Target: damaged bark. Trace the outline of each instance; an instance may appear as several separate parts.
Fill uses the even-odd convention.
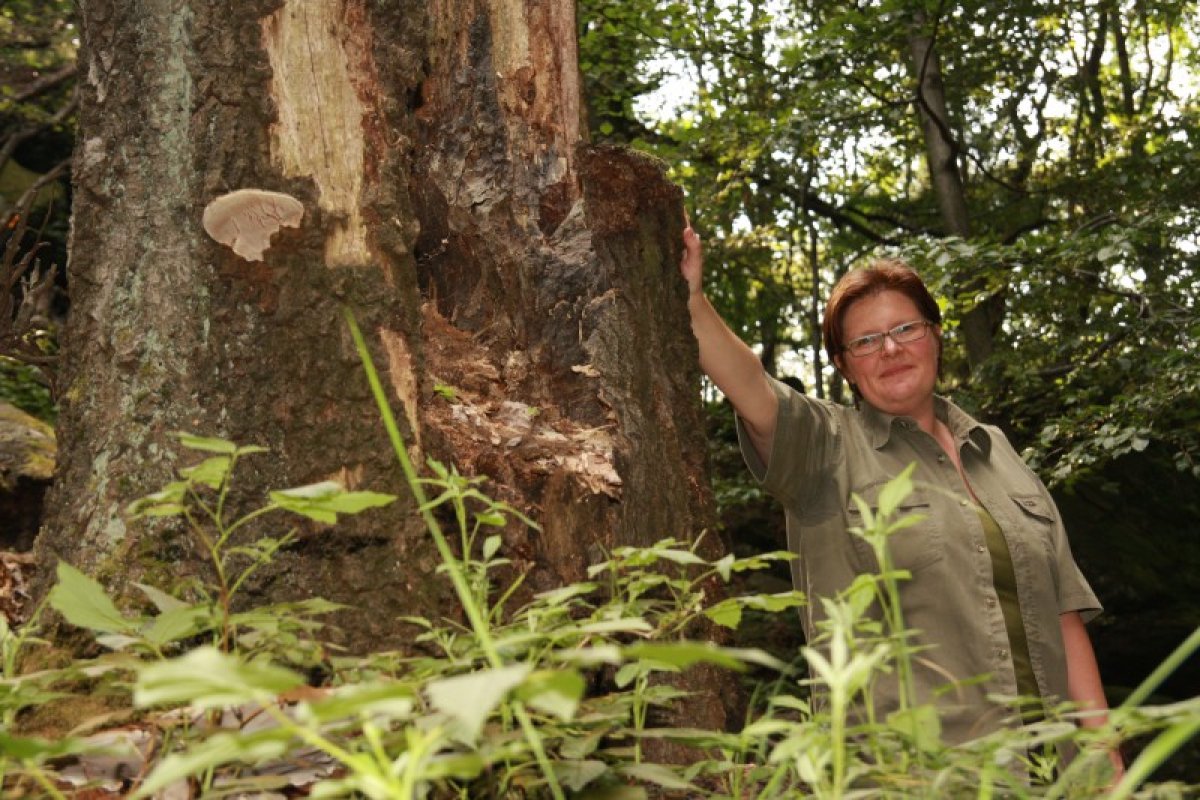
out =
[[[137,580],[157,583],[200,570],[180,530],[126,522],[123,506],[167,482],[180,462],[172,431],[188,430],[270,448],[240,485],[244,497],[336,476],[356,487],[404,493],[339,309],[349,304],[368,333],[418,462],[429,456],[492,480],[489,489],[540,522],[541,534],[513,526],[504,532],[506,553],[537,590],[577,579],[612,546],[695,537],[716,519],[706,481],[696,359],[678,268],[682,197],[657,163],[636,153],[584,144],[572,4],[516,0],[264,0],[235,4],[148,0],[135,10],[115,0],[83,3],[82,107],[70,271],[73,307],[66,333],[59,476],[37,550],[47,576],[62,557],[119,588]],[[353,606],[338,621],[350,647],[403,646],[402,614],[441,614],[450,597],[410,501],[331,529],[311,525],[254,589],[274,601],[318,595]],[[245,187],[290,195],[305,206],[302,226],[274,232],[262,261],[249,262],[203,234],[200,216],[213,198]],[[715,699],[701,715],[718,727],[724,712]],[[712,535],[703,543],[711,557],[721,546]]]

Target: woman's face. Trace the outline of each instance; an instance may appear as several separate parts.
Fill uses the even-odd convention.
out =
[[[898,345],[890,336],[884,336],[881,350],[859,357],[844,351],[836,357],[836,364],[845,378],[856,385],[866,401],[879,410],[894,415],[918,417],[932,408],[933,393],[937,378],[941,327],[934,326],[924,338]],[[923,319],[915,304],[906,294],[893,290],[886,290],[859,299],[846,309],[843,320],[844,345],[858,337],[889,331],[897,326]]]

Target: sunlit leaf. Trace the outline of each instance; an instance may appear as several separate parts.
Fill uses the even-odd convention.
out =
[[[202,437],[184,432],[177,432],[176,435],[184,447],[195,450],[229,455],[233,455],[238,452],[238,446],[232,442],[216,438]]]
[[[573,718],[586,688],[586,683],[582,675],[575,670],[538,671],[529,675],[519,689],[518,696],[531,706],[545,713],[553,715],[565,722]]]
[[[532,668],[526,664],[517,664],[497,669],[490,669],[430,682],[425,688],[431,703],[437,709],[453,717],[460,723],[463,734],[469,742],[477,739],[485,721],[510,691],[522,683]]]
[[[64,561],[59,561],[57,568],[58,582],[49,594],[50,605],[72,624],[98,632],[131,634],[136,632],[139,621],[125,619],[99,583]]]
[[[202,647],[173,660],[149,664],[139,670],[134,692],[134,704],[140,707],[172,703],[189,704],[201,710],[250,702],[268,702],[276,696],[303,683],[303,678],[292,671],[262,662],[247,662],[211,647]]]
[[[219,488],[228,475],[233,459],[229,456],[215,456],[191,467],[184,468],[179,470],[181,476],[192,482],[203,484],[214,489]]]

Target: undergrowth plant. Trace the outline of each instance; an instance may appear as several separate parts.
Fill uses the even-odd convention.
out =
[[[245,608],[239,599],[248,580],[293,540],[287,521],[296,515],[328,523],[394,501],[392,495],[349,491],[331,482],[270,493],[258,510],[230,519],[227,500],[240,462],[261,449],[183,434],[180,445],[202,456],[162,490],[131,505],[134,518],[179,518],[210,561],[210,578],[169,587],[136,586],[151,611],[120,609],[94,580],[63,564],[49,603],[70,622],[93,631],[111,653],[58,670],[19,676],[13,652],[38,645],[32,627],[19,634],[0,628],[4,673],[0,689],[0,763],[11,787],[35,787],[47,796],[66,796],[56,772],[64,755],[86,758],[95,745],[81,734],[52,742],[8,733],[25,709],[63,691],[79,675],[121,675],[132,688],[130,702],[160,736],[153,756],[133,772],[128,796],[147,799],[185,781],[191,796],[222,797],[299,787],[311,797],[458,798],[574,797],[595,800],[655,797],[761,798],[956,797],[1066,798],[1183,796],[1184,786],[1147,783],[1152,772],[1200,728],[1200,699],[1160,707],[1142,704],[1170,670],[1200,647],[1198,632],[1099,729],[1079,729],[1069,707],[1053,709],[1038,723],[1015,725],[955,747],[943,742],[935,708],[915,702],[909,676],[916,647],[899,611],[898,586],[908,577],[888,559],[887,538],[915,521],[896,515],[913,482],[906,471],[881,493],[877,508],[863,507],[863,536],[878,556],[881,574],[863,576],[838,597],[822,598],[820,635],[790,665],[760,650],[724,647],[694,638],[705,624],[737,628],[747,613],[791,613],[806,600],[796,592],[713,598],[707,587],[791,557],[787,552],[705,560],[694,544],[666,538],[648,547],[618,547],[589,569],[587,579],[518,601],[521,579],[501,556],[500,529],[535,523],[484,493],[482,480],[433,461],[422,476],[410,462],[358,329],[349,321],[405,480],[441,555],[441,570],[454,587],[467,624],[417,617],[396,620],[419,631],[411,651],[341,655],[322,645],[320,616],[337,607],[321,600]],[[772,675],[745,725],[737,732],[662,726],[663,712],[689,700],[672,678],[697,664]],[[1101,768],[1110,749],[1133,735],[1150,741],[1115,787]],[[871,702],[882,681],[899,683],[902,700],[896,711],[879,719]],[[687,764],[656,763],[656,743],[687,746],[693,755]],[[319,657],[325,667],[321,685],[310,685],[306,670]],[[1080,751],[1069,764],[1058,759],[1060,745]]]

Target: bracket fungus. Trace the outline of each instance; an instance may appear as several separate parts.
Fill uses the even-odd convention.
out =
[[[262,261],[265,250],[269,248],[271,236],[282,227],[299,227],[304,211],[303,205],[293,197],[287,194],[254,189],[243,189],[220,196],[209,203],[203,212],[202,223],[205,231],[215,240],[232,248],[237,255],[249,261]]]

